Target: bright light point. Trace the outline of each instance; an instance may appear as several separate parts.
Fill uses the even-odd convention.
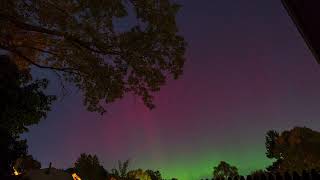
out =
[[[74,180],[81,180],[81,178],[75,173],[73,173],[72,176]]]
[[[22,173],[20,173],[13,167],[15,177],[16,176],[17,176],[21,174]]]

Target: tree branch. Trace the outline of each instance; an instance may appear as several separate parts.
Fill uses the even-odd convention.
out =
[[[60,81],[61,89],[61,95],[62,99],[61,100],[68,94],[68,91],[64,84],[64,81],[62,77],[58,72],[55,71],[51,71],[57,76],[59,83]]]
[[[67,16],[71,18],[72,16],[65,10],[61,8],[53,2],[50,1],[52,0],[45,0],[43,3],[50,5],[59,11],[63,13]]]
[[[48,54],[54,55],[55,56],[59,56],[57,57],[61,56],[60,57],[62,56],[54,52],[47,50],[46,50],[39,48],[28,46],[16,46],[14,47],[21,48],[19,47],[23,48],[27,48],[42,52]]]
[[[48,69],[58,71],[69,73],[76,74],[78,74],[79,76],[80,72],[73,68],[60,68],[56,67],[48,66],[41,65],[36,63],[19,51],[13,48],[7,47],[0,44],[0,48],[1,48],[8,51],[13,53],[24,59],[26,61],[35,66],[39,68],[46,69]]]
[[[18,27],[27,31],[32,31],[46,34],[60,37],[64,38],[68,40],[76,43],[84,47],[90,51],[101,54],[108,55],[120,55],[120,53],[116,51],[111,51],[99,49],[96,45],[92,45],[92,44],[93,43],[84,41],[77,37],[73,35],[67,34],[69,33],[61,32],[56,30],[52,30],[38,26],[29,24],[26,23],[18,20],[14,17],[4,14],[0,12],[0,19],[2,19],[8,21]]]

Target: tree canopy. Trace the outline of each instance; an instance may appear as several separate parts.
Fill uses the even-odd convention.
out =
[[[123,97],[125,93],[131,93],[140,96],[148,108],[154,108],[152,100],[153,92],[158,91],[168,77],[178,78],[181,74],[185,59],[184,58],[186,43],[183,37],[179,35],[175,17],[181,6],[168,0],[0,0],[0,48],[10,53],[16,63],[22,68],[30,68],[30,66],[52,70],[69,82],[71,82],[84,92],[84,103],[90,111],[104,112],[101,102],[109,103]]]
[[[84,180],[105,180],[107,176],[107,172],[102,165],[101,166],[98,157],[95,155],[93,155],[82,153],[75,163],[74,171]]]
[[[217,165],[219,166],[214,167],[213,174],[214,179],[222,178],[227,179],[229,177],[233,178],[234,177],[239,175],[238,173],[238,169],[234,166],[231,165],[224,161],[222,161]]]
[[[315,131],[311,129],[304,127],[296,127],[288,131],[283,131],[281,134],[275,131],[269,131],[266,136],[266,141],[267,157],[271,158],[276,160],[273,165],[267,169],[271,171],[282,172],[288,171],[291,172],[295,171],[300,173],[304,170],[310,170],[314,169],[320,171],[320,132]]]

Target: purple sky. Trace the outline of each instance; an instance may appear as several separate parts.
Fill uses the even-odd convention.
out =
[[[183,76],[178,81],[169,81],[156,96],[155,101],[157,109],[150,111],[143,106],[139,98],[129,95],[122,100],[108,106],[108,113],[103,116],[93,113],[87,112],[82,104],[81,92],[74,91],[62,100],[54,103],[53,111],[48,114],[48,118],[33,128],[27,135],[30,153],[40,160],[45,168],[51,161],[55,167],[64,168],[71,166],[81,152],[97,154],[105,167],[109,169],[116,165],[117,160],[132,159],[132,168],[143,168],[160,169],[166,178],[177,177],[184,180],[210,176],[213,168],[221,159],[237,166],[242,174],[266,167],[271,162],[265,156],[264,138],[266,131],[272,129],[281,130],[299,126],[306,126],[320,131],[319,111],[320,97],[320,74],[319,67],[279,0],[262,1],[242,0],[200,0],[179,0],[183,7],[178,16],[179,27],[188,42],[187,59]],[[53,78],[52,85],[55,93],[60,93],[57,89],[58,85]]]

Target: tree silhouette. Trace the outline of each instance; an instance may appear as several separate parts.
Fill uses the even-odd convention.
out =
[[[260,180],[267,180],[267,177],[265,173],[261,174],[260,175]]]
[[[247,180],[253,180],[252,176],[250,175],[248,175],[246,179]]]
[[[253,180],[260,180],[260,175],[256,175],[252,176],[253,178]]]
[[[159,171],[147,170],[146,169],[146,173],[148,173],[151,178],[151,180],[162,180],[162,176],[160,172]]]
[[[28,126],[39,123],[42,118],[46,117],[46,113],[50,110],[50,106],[55,97],[46,95],[43,92],[47,84],[47,80],[36,80],[31,82],[27,74],[27,73],[18,70],[17,66],[10,60],[8,56],[0,56],[0,110],[0,152],[0,175],[7,175],[12,174],[12,168],[16,159],[27,155],[27,147],[26,140],[21,140],[19,136],[22,133],[28,131]]]
[[[83,153],[80,156],[75,163],[74,170],[83,180],[105,180],[108,174],[107,172],[100,163],[97,156]],[[71,170],[69,169],[68,171],[70,172]]]
[[[136,169],[138,170],[132,170],[127,173],[128,175],[128,179],[133,180],[139,179],[140,180],[152,180],[152,179],[148,172],[145,171],[141,169]]]
[[[10,53],[16,62],[22,68],[28,68],[32,66],[43,69],[51,70],[64,77],[64,79],[75,84],[79,89],[84,91],[84,103],[90,111],[97,111],[102,113],[106,110],[101,106],[101,100],[110,103],[122,97],[129,92],[141,97],[147,107],[153,108],[152,93],[159,90],[161,86],[165,84],[167,77],[178,78],[182,73],[186,43],[183,37],[179,36],[175,18],[180,6],[168,0],[83,0],[79,1],[71,0],[0,0],[0,48]]]
[[[221,161],[218,166],[214,167],[213,173],[213,177],[216,179],[218,178],[222,178],[227,179],[229,177],[233,177],[238,176],[238,171],[236,167],[234,166],[232,166],[224,161]]]
[[[33,158],[31,155],[27,155],[22,157],[21,157],[17,159],[14,165],[14,167],[17,171],[21,173],[25,173],[31,170],[38,169],[42,168],[41,167],[41,163]]]
[[[250,173],[250,175],[254,177],[256,176],[260,177],[263,173],[263,176],[266,172],[263,170],[256,170]]]
[[[0,115],[0,128],[5,129],[14,136],[18,135],[24,132],[28,131],[27,125],[28,126],[39,123],[41,119],[46,117],[47,112],[50,111],[50,106],[55,97],[46,95],[43,92],[47,85],[48,81],[44,79],[42,80],[36,80],[31,82],[25,72],[19,71],[16,65],[6,56],[0,56],[0,98],[1,96],[0,107],[1,110]]]
[[[275,163],[270,167],[269,166],[268,170],[276,172],[281,172],[283,173],[287,171],[291,172],[296,171],[301,174],[303,170],[311,171],[313,169],[320,170],[320,132],[314,131],[308,128],[302,127],[295,127],[289,131],[285,131],[280,134],[274,131],[268,131],[266,139],[267,157],[276,159]]]
[[[19,140],[19,136],[14,136],[4,129],[1,129],[0,132],[0,177],[3,176],[8,176],[12,174],[13,174],[13,166],[16,160],[20,157],[26,156],[27,152],[27,147],[26,140]]]
[[[118,164],[118,169],[114,168],[111,171],[111,176],[118,180],[120,180],[127,179],[128,177],[128,172],[129,162],[131,161],[127,160],[124,162],[122,163],[119,159]]]

